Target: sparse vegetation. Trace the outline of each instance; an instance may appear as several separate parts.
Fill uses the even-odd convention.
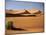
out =
[[[10,22],[7,22],[6,25],[6,29],[10,29]]]

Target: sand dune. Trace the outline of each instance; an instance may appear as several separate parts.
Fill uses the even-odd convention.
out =
[[[6,13],[16,14],[23,13],[26,11],[25,9],[23,10],[6,10]],[[39,12],[41,10],[35,9],[34,8],[30,10],[26,10],[30,13],[33,14]]]
[[[33,10],[28,10],[28,12],[32,13],[33,15],[34,13],[39,13],[39,14],[36,14],[36,17],[6,17],[6,24],[8,21],[12,21],[13,22],[13,26],[17,28],[22,28],[22,29],[25,29],[26,31],[18,31],[18,32],[21,32],[22,33],[22,32],[43,32],[44,31],[44,15],[39,13],[39,10],[35,10],[34,8]],[[11,14],[22,13],[25,12],[25,10],[20,10],[18,12],[12,11],[11,12],[8,11],[8,12],[5,13],[11,13]],[[42,13],[42,12],[40,11]],[[14,31],[15,32],[15,31]],[[17,31],[16,32],[17,32]]]

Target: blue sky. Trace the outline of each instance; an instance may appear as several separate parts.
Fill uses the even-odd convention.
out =
[[[30,9],[35,8],[43,11],[43,3],[37,2],[32,2],[20,1],[16,1],[6,0],[6,9]]]

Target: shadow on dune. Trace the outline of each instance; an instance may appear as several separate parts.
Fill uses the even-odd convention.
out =
[[[6,17],[36,17],[36,15],[28,15],[16,14],[6,14]]]

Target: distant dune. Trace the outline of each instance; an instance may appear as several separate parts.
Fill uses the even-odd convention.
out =
[[[17,14],[17,13],[21,13],[25,12],[25,8],[24,10],[6,10],[6,13]],[[35,9],[28,10],[30,9],[27,10],[28,12],[34,14],[32,13],[36,13],[41,10]]]
[[[37,9],[25,10],[26,9],[22,10],[6,10],[6,16],[12,17],[23,16],[36,16],[38,14],[43,14],[43,12]]]

